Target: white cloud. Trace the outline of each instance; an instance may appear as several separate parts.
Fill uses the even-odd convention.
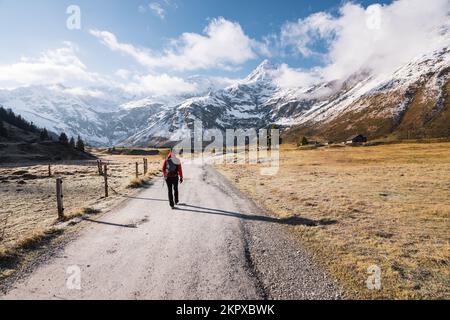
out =
[[[135,59],[139,64],[146,66],[154,66],[158,63],[156,60],[148,50],[138,48],[130,44],[120,43],[117,38],[113,33],[106,31],[90,30],[90,34],[101,40],[102,45],[103,44],[111,50],[119,52],[128,55]]]
[[[283,46],[289,47],[293,47],[297,52],[306,57],[320,54],[311,48],[319,41],[325,40],[329,40],[335,32],[337,24],[333,17],[329,14],[324,12],[319,12],[300,20],[297,22],[290,22],[285,24],[281,30],[280,39]]]
[[[150,74],[144,75],[135,75],[131,77],[125,82],[117,86],[129,93],[141,96],[149,95],[154,96],[168,96],[205,94],[209,91],[222,89],[236,83],[240,80],[223,77],[205,76],[196,75],[185,78],[178,77],[169,75],[164,73],[165,74],[155,75]]]
[[[303,57],[320,57],[324,65],[308,70],[295,69],[283,64],[274,75],[279,86],[291,88],[310,86],[319,82],[345,78],[351,74],[362,69],[369,69],[379,73],[389,72],[422,54],[449,43],[450,23],[450,2],[446,0],[398,0],[389,5],[372,5],[366,8],[358,4],[347,2],[341,6],[337,14],[318,12],[298,21],[285,23],[278,35],[268,35],[260,40],[251,39],[243,30],[239,23],[221,17],[211,20],[202,33],[184,33],[169,42],[165,48],[158,52],[119,41],[113,33],[106,31],[90,30],[91,35],[99,39],[101,43],[111,50],[130,57],[146,68],[141,74],[125,69],[119,69],[109,78],[89,71],[84,63],[78,58],[76,46],[67,42],[60,48],[43,52],[37,57],[25,57],[13,64],[0,64],[0,84],[11,86],[63,83],[73,84],[76,88],[72,93],[95,95],[99,93],[83,91],[78,87],[91,84],[106,83],[112,86],[122,87],[129,92],[140,94],[192,93],[217,83],[222,86],[235,81],[219,77],[208,82],[199,82],[171,75],[175,71],[208,70],[212,69],[235,70],[248,61],[263,56],[283,56],[282,49]],[[160,16],[164,17],[166,8],[176,8],[176,4],[169,0],[156,0],[138,10],[150,11],[152,3],[159,4]]]
[[[389,5],[382,5],[376,4],[365,8],[358,4],[347,3],[342,6],[337,16],[322,12],[314,14],[306,18],[293,23],[288,23],[283,26],[280,37],[281,45],[295,50],[299,54],[303,56],[322,55],[326,64],[320,72],[328,80],[345,78],[349,75],[362,69],[368,69],[378,73],[389,72],[419,56],[443,45],[442,29],[446,28],[446,39],[448,44],[450,2],[446,0],[434,0],[430,1],[416,0],[398,0]],[[327,48],[326,53],[322,53],[317,49],[317,44],[323,43],[324,40]],[[293,78],[299,76],[293,73]]]
[[[89,72],[86,67],[76,55],[77,50],[76,46],[69,42],[64,42],[64,46],[54,50],[49,50],[42,53],[37,58],[23,57],[17,63],[0,65],[0,83],[5,83],[9,86],[14,86],[40,84],[50,84],[72,82],[95,82],[100,80],[100,76],[94,73]]]
[[[216,77],[212,76],[207,78],[210,83],[210,87],[217,89],[222,89],[224,88],[238,83],[241,79],[230,78],[226,77]]]
[[[253,50],[254,45],[252,40],[246,35],[238,23],[229,21],[223,18],[218,18],[211,21],[204,31],[205,35],[193,33],[184,33],[179,40],[173,42],[174,48],[168,50],[166,55],[163,59],[167,64],[173,66],[177,69],[206,69],[212,67],[224,67],[230,64],[234,66],[242,64],[251,59],[257,58]]]
[[[80,87],[75,87],[71,88],[65,88],[64,91],[65,92],[73,95],[85,97],[103,98],[107,97],[105,93],[99,90],[91,89]]]
[[[120,69],[115,72],[115,75],[121,79],[126,80],[132,75],[132,72],[130,70],[124,69]]]
[[[131,82],[121,85],[122,89],[130,93],[141,95],[147,95],[145,94],[156,95],[163,95],[170,94],[174,95],[181,94],[192,93],[196,92],[197,88],[195,84],[187,82],[183,79],[178,77],[173,77],[166,74],[162,74],[160,75],[146,75],[144,76],[136,75]]]
[[[274,71],[272,75],[275,80],[276,84],[284,88],[291,88],[306,87],[314,85],[322,80],[319,70],[310,71],[312,70],[304,71],[291,68],[286,64],[282,64],[278,69]]]
[[[146,13],[150,10],[153,14],[157,16],[161,19],[163,20],[166,18],[166,14],[168,9],[178,9],[178,4],[175,2],[171,0],[161,0],[159,1],[153,1],[145,5],[139,5],[138,8],[138,12],[144,14],[142,13]]]
[[[65,42],[61,48],[45,51],[37,57],[22,57],[17,63],[0,65],[0,87],[12,89],[20,86],[37,85],[49,85],[62,84],[66,86],[65,92],[79,96],[86,96],[98,98],[107,98],[101,90],[92,89],[89,87],[101,85],[113,88],[120,88],[132,94],[141,95],[193,94],[205,88],[210,84],[215,87],[221,87],[232,82],[228,78],[212,77],[206,80],[202,77],[189,79],[185,79],[164,73],[160,74],[137,73],[127,69],[119,69],[110,76],[102,75],[89,71],[87,67],[77,56],[77,48],[73,43]],[[117,50],[132,55],[137,59],[143,59],[144,64],[148,62],[148,57],[145,52],[128,45],[119,44],[114,36],[107,33],[95,33],[100,36],[112,47],[117,46]]]
[[[111,50],[121,52],[132,57],[140,64],[152,69],[165,67],[180,71],[215,68],[229,69],[240,65],[248,61],[257,57],[255,50],[260,51],[264,51],[264,44],[258,42],[248,37],[244,32],[238,23],[229,21],[223,18],[218,18],[212,20],[204,30],[204,34],[190,33],[184,33],[177,39],[172,40],[163,53],[157,55],[147,49],[139,48],[129,44],[119,42],[116,36],[112,33],[107,31],[91,30],[90,33],[98,39]]]
[[[151,2],[150,4],[149,2],[149,7],[152,12],[160,18],[163,19],[165,19],[165,10],[160,3],[156,2]]]

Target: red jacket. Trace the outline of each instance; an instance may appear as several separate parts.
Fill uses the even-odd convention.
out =
[[[168,173],[167,170],[167,161],[172,158],[177,159],[174,161],[177,165],[177,175],[181,178],[179,179],[183,179],[183,175],[181,161],[177,158],[171,153],[170,153],[165,161],[164,161],[162,169],[163,173],[165,178],[167,178]]]

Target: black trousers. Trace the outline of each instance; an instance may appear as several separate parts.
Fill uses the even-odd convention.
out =
[[[179,194],[178,190],[179,178],[177,177],[168,177],[166,180],[166,181],[168,188],[168,195],[171,208],[172,206],[173,208],[177,202],[178,204],[179,200]],[[175,195],[175,200],[174,198]]]

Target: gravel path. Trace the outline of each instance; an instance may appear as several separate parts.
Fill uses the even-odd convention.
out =
[[[190,165],[185,167],[186,180],[180,189],[182,203],[177,210],[171,210],[166,199],[166,190],[160,181],[96,221],[88,222],[88,226],[56,256],[37,267],[32,274],[16,282],[8,293],[0,299],[338,299],[343,297],[341,289],[313,262],[290,234],[289,224],[305,223],[301,220],[279,220],[266,215],[225,180],[222,176],[209,166]],[[68,288],[67,282],[78,268],[81,272],[81,290]]]

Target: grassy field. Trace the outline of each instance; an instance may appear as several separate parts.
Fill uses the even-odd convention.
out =
[[[259,175],[259,165],[234,165],[218,166],[222,173],[259,204],[275,215],[281,217],[299,216],[309,220],[311,224],[291,227],[301,242],[318,261],[343,283],[351,297],[360,298],[430,299],[439,298],[450,299],[450,143],[434,143],[430,144],[402,144],[367,147],[351,147],[321,148],[314,150],[299,150],[293,146],[283,146],[281,153],[280,172],[274,177]],[[381,290],[371,290],[367,289],[368,266],[377,265],[381,270]]]
[[[0,217],[0,277],[14,273],[14,264],[8,264],[12,256],[21,255],[23,250],[40,242],[55,234],[59,234],[63,226],[71,225],[72,221],[61,222],[57,220],[55,185],[55,179],[60,176],[63,180],[64,203],[66,220],[75,219],[83,215],[91,215],[107,211],[133,193],[135,188],[141,186],[160,171],[161,156],[147,156],[149,168],[148,176],[143,178],[143,161],[141,157],[107,155],[103,153],[97,153],[101,160],[108,165],[108,177],[110,189],[108,198],[104,198],[104,179],[98,172],[96,161],[69,161],[52,165],[52,177],[48,176],[48,165],[8,166],[0,167],[0,194],[1,198]],[[135,168],[136,161],[140,163],[140,183],[136,185]]]

